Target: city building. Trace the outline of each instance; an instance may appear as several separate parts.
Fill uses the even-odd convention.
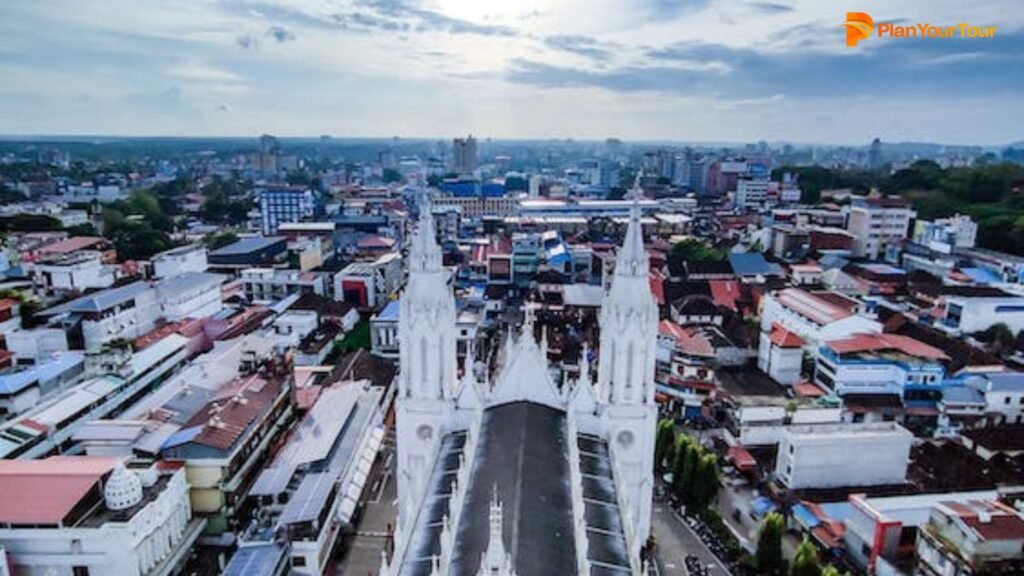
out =
[[[153,270],[153,278],[160,279],[174,277],[189,272],[206,272],[208,265],[206,247],[201,244],[190,244],[156,254],[151,259]]]
[[[890,564],[913,563],[913,556],[921,531],[930,521],[933,507],[941,502],[950,503],[956,502],[989,501],[997,498],[998,494],[994,489],[968,492],[953,492],[902,496],[874,497],[863,494],[851,494],[848,499],[849,507],[844,523],[845,531],[843,536],[845,552],[850,561],[862,570],[872,571],[883,560]]]
[[[25,412],[40,402],[41,398],[56,391],[62,390],[78,381],[84,372],[84,356],[76,352],[58,352],[49,357],[40,358],[35,364],[0,371],[0,421]]]
[[[113,285],[118,278],[117,267],[103,263],[101,253],[93,251],[81,251],[35,261],[33,268],[36,282],[45,293],[67,292],[78,293],[93,289],[107,288]]]
[[[203,318],[213,315],[222,309],[222,294],[221,287],[226,277],[220,275],[203,272],[187,272],[163,279],[155,285],[156,296],[160,307],[159,315],[167,322],[175,322],[189,318]]]
[[[452,149],[451,171],[459,175],[472,175],[476,169],[477,163],[477,140],[471,135],[465,138],[453,138]]]
[[[242,548],[258,543],[273,542],[275,534],[283,534],[292,574],[322,575],[334,559],[331,554],[346,526],[350,524],[385,434],[379,404],[384,390],[369,386],[367,381],[336,383],[320,390],[314,405],[298,424],[276,455],[260,472],[246,496],[255,507],[254,522],[240,535]],[[238,561],[247,562],[246,556],[236,556]]]
[[[909,337],[895,334],[857,334],[849,337],[827,341],[819,348],[816,359],[815,382],[824,389],[842,396],[849,394],[893,394],[908,402],[917,401],[935,403],[942,395],[942,388],[947,384],[945,364],[949,359],[943,351]]]
[[[1024,513],[1006,504],[991,500],[970,500],[966,501],[938,502],[932,507],[928,522],[919,529],[916,549],[918,570],[926,576],[965,576],[979,574],[1008,574],[1024,572]]]
[[[397,252],[389,252],[370,262],[353,262],[334,275],[334,291],[336,299],[361,307],[376,309],[380,307],[397,293],[404,282],[401,255]]]
[[[207,255],[209,267],[217,271],[237,272],[246,268],[271,265],[284,259],[287,251],[287,237],[248,237],[214,250]]]
[[[873,260],[884,259],[895,262],[903,242],[908,238],[910,222],[916,217],[916,213],[904,199],[891,197],[887,198],[868,198],[855,200],[843,210],[847,215],[847,230],[854,235],[853,256]]]
[[[913,434],[894,422],[865,424],[830,424],[787,426],[781,433],[777,455],[775,472],[777,479],[790,489],[852,487],[903,484],[905,480]]]
[[[985,286],[948,286],[942,288],[939,315],[937,326],[955,335],[970,334],[984,331],[996,324],[1005,324],[1015,334],[1024,328],[1024,296],[1006,292],[998,288]]]
[[[294,186],[276,185],[258,188],[253,192],[259,197],[259,206],[261,218],[261,231],[264,236],[271,236],[278,233],[278,228],[281,223],[298,222],[312,218],[317,215],[318,207],[316,195],[310,188],[303,186]]]
[[[98,350],[112,341],[134,339],[154,329],[157,318],[161,315],[156,291],[146,281],[138,281],[130,284],[93,293],[60,305],[43,310],[40,315],[49,319],[50,326],[62,326],[68,334],[68,342],[73,349]]]
[[[321,296],[325,295],[325,276],[315,272],[302,272],[295,270],[286,270],[270,268],[250,268],[241,271],[240,276],[246,297],[252,302],[263,303],[275,302],[290,295],[316,294]]]
[[[192,509],[194,513],[208,520],[206,528],[208,533],[218,534],[243,528],[235,516],[247,493],[268,455],[271,443],[278,437],[293,413],[293,383],[291,378],[283,373],[284,367],[276,360],[266,364],[253,373],[240,376],[221,388],[173,434],[160,445],[160,455],[164,460],[183,463],[189,480]]]
[[[814,355],[822,342],[860,333],[879,333],[882,327],[878,322],[858,314],[861,304],[857,301],[835,292],[823,291],[808,291],[801,288],[788,288],[766,294],[762,299],[760,344],[758,352],[758,365],[765,373],[774,365],[776,370],[782,369],[783,373],[792,374],[793,353],[781,352],[782,356],[789,358],[788,362],[783,358],[784,369],[778,364],[774,364],[772,356],[780,354],[779,348],[793,348],[795,343],[802,341],[804,350]],[[772,339],[773,333],[782,345]]]
[[[188,497],[188,486],[183,469],[152,464],[147,467],[127,467],[115,458],[62,456],[38,460],[0,460],[0,483],[3,487],[3,497],[0,501],[0,542],[5,554],[4,563],[16,574],[30,576],[71,575],[136,576],[168,576],[181,569],[202,529],[202,522],[193,520]]]

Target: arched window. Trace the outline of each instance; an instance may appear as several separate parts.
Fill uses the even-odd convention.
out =
[[[420,390],[423,390],[429,380],[428,342],[426,336],[421,338],[420,346],[421,366],[419,377],[419,382],[415,383]]]

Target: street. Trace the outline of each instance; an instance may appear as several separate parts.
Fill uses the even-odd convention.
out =
[[[395,501],[397,497],[397,487],[394,478],[394,453],[390,437],[381,453],[382,460],[371,473],[370,486],[376,489],[370,491],[361,517],[357,526],[357,533],[346,540],[341,557],[335,566],[337,575],[368,576],[375,576],[380,568],[381,554],[388,542],[388,534],[394,523],[396,515]]]
[[[665,502],[655,501],[653,510],[652,529],[657,546],[656,553],[660,573],[665,576],[688,576],[685,566],[685,559],[688,554],[696,555],[702,563],[711,565],[710,574],[728,576],[730,572],[704,545],[690,528]]]

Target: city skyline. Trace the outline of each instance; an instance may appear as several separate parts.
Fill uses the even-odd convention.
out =
[[[9,135],[100,134],[135,136],[249,136],[265,132],[294,136],[439,137],[469,133],[497,139],[557,138],[727,142],[771,141],[861,145],[872,140],[999,146],[1021,141],[1024,131],[1015,116],[1024,86],[1021,56],[1024,20],[1007,1],[974,6],[953,2],[864,2],[852,7],[808,2],[707,1],[675,3],[653,0],[630,2],[498,2],[371,0],[332,2],[219,2],[192,0],[148,5],[146,10],[118,1],[66,9],[25,4],[0,7],[0,72],[15,80],[0,87],[0,124]],[[997,37],[987,39],[894,41],[875,37],[856,48],[846,48],[842,25],[847,8],[870,12],[877,21],[956,23],[999,26]]]

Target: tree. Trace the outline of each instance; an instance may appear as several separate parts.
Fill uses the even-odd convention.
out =
[[[799,546],[796,551],[790,573],[790,576],[822,576],[822,568],[819,562],[817,550],[811,542],[805,538]]]
[[[681,485],[683,492],[682,496],[687,505],[692,506],[696,504],[695,497],[695,483],[699,461],[701,457],[702,449],[693,440],[687,445],[684,457],[682,484]]]
[[[827,566],[822,570],[821,576],[851,576],[850,572],[846,572],[841,574],[838,569],[832,566]]]
[[[1005,355],[1010,353],[1014,350],[1016,342],[1012,331],[1007,324],[1000,322],[990,327],[984,331],[983,335],[991,351],[1000,355]]]
[[[404,178],[401,173],[397,170],[390,168],[385,168],[383,171],[383,179],[385,183],[400,183],[404,181]]]
[[[659,421],[656,434],[656,449],[655,468],[660,470],[665,463],[670,448],[675,444],[675,433],[673,421],[666,419]]]
[[[713,454],[703,453],[699,458],[696,467],[694,486],[693,490],[694,494],[694,503],[698,510],[703,510],[709,507],[717,495],[719,488],[719,472],[716,458]]]
[[[684,483],[686,474],[686,463],[693,441],[692,439],[684,434],[680,434],[677,438],[675,446],[675,452],[672,465],[673,477],[672,489],[674,494],[681,499],[685,498],[688,488]]]
[[[205,242],[206,245],[209,250],[214,250],[238,241],[239,237],[234,231],[220,231],[206,237]]]
[[[773,512],[766,515],[760,528],[755,556],[758,573],[764,576],[782,576],[785,572],[785,562],[782,549],[781,541],[784,529],[784,522],[782,516]]]

